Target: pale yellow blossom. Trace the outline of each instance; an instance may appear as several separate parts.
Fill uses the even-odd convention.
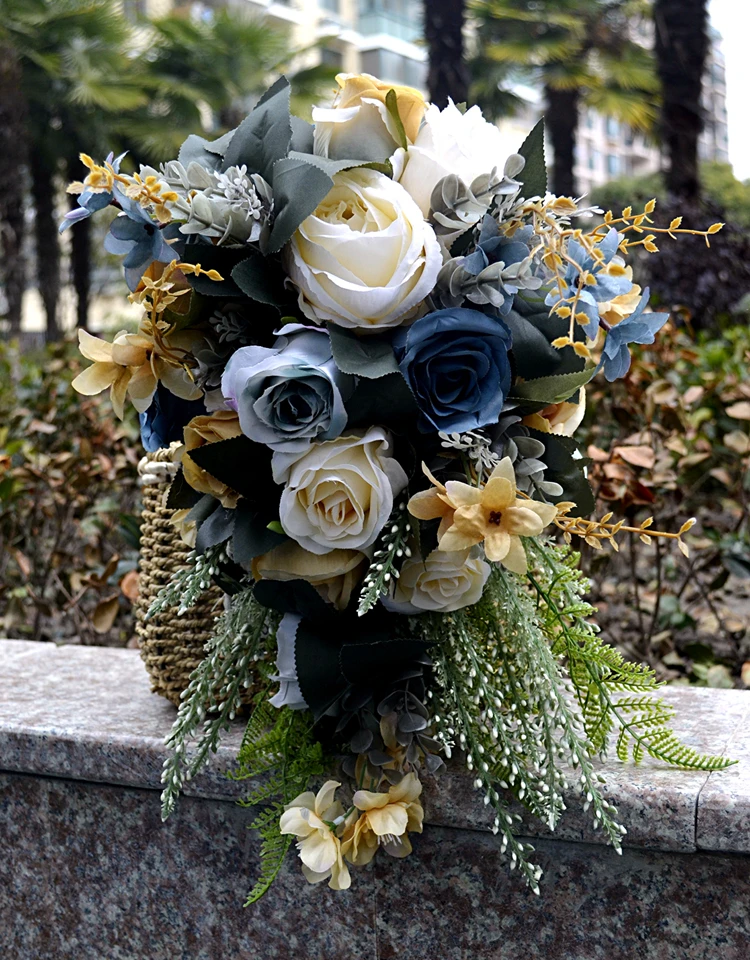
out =
[[[343,840],[344,855],[352,864],[361,865],[369,863],[380,845],[391,856],[402,858],[411,853],[412,848],[407,831],[421,833],[424,813],[418,799],[422,791],[422,786],[415,773],[409,773],[396,785],[392,785],[386,793],[359,790],[354,794],[353,805],[362,813],[357,820],[348,824]]]
[[[309,883],[317,883],[329,878],[329,887],[336,890],[348,889],[351,882],[349,871],[342,855],[342,844],[336,834],[334,821],[343,822],[344,812],[342,806],[335,798],[336,789],[342,785],[335,781],[327,781],[317,793],[305,792],[286,805],[280,820],[279,829],[281,834],[292,834],[298,838],[297,848],[304,874]]]
[[[538,536],[557,514],[556,506],[529,499],[517,498],[514,469],[510,458],[506,457],[497,464],[483,487],[476,487],[460,481],[449,481],[445,486],[445,494],[439,494],[455,511],[452,525],[440,539],[438,549],[444,551],[460,551],[483,542],[487,559],[501,564],[513,572],[525,574],[527,570],[527,560],[521,537]]]

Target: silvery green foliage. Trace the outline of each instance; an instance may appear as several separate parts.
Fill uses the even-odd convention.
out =
[[[433,299],[443,308],[460,306],[467,300],[478,305],[490,305],[501,310],[508,304],[519,289],[538,289],[542,281],[532,274],[534,264],[531,256],[519,262],[507,264],[501,260],[495,263],[490,263],[477,274],[472,273],[466,262],[469,258],[459,257],[446,262],[439,273]]]
[[[537,499],[544,500],[548,497],[559,496],[563,493],[563,488],[557,482],[545,480],[544,476],[547,466],[544,460],[545,448],[544,442],[529,435],[529,430],[520,423],[520,417],[512,413],[503,415],[494,431],[491,449],[498,457],[509,457],[513,463],[517,489]]]
[[[466,454],[473,463],[477,474],[481,476],[483,472],[489,474],[501,458],[491,450],[491,442],[489,437],[480,430],[476,430],[463,433],[456,432],[450,433],[440,432],[441,445],[443,448],[456,450]]]
[[[222,375],[233,349],[229,343],[223,342],[212,337],[204,337],[201,346],[193,349],[193,355],[197,363],[197,369],[193,370],[194,383],[207,394],[220,389]]]
[[[273,211],[273,197],[270,185],[258,174],[248,174],[246,165],[229,167],[225,172],[211,171],[194,161],[185,166],[177,160],[162,165],[160,173],[147,168],[143,168],[142,174],[153,173],[166,182],[180,197],[172,204],[174,218],[184,217],[185,221],[180,228],[181,233],[189,235],[197,234],[217,240],[218,244],[229,243],[262,242],[267,236]]]
[[[242,305],[229,302],[217,308],[209,318],[209,322],[218,338],[220,343],[231,344],[235,347],[248,345],[253,342],[250,330],[250,322],[247,316],[243,311]]]
[[[244,690],[251,682],[253,665],[266,650],[275,632],[275,622],[268,630],[268,624],[275,616],[255,601],[252,590],[247,589],[236,595],[228,608],[217,621],[211,638],[206,645],[206,656],[195,670],[185,691],[172,729],[165,742],[171,752],[163,767],[162,815],[165,820],[173,811],[181,789],[207,762],[211,753],[216,753],[222,733],[227,730],[239,711]],[[189,743],[193,748],[188,755]]]
[[[444,177],[435,187],[432,194],[430,220],[438,237],[449,247],[454,239],[481,220],[496,201],[504,207],[518,197],[522,184],[514,178],[523,170],[525,159],[517,154],[512,154],[506,161],[502,176],[498,175],[496,167],[490,173],[479,176],[468,185],[455,174]]]

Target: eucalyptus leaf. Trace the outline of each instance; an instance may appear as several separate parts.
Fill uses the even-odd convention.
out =
[[[267,182],[272,183],[274,163],[287,156],[292,138],[292,127],[290,117],[290,87],[286,78],[281,77],[271,87],[237,129],[225,153],[222,169],[226,170],[232,166],[246,165],[249,172],[260,173]]]
[[[526,161],[524,168],[517,178],[523,185],[522,195],[527,198],[534,196],[545,196],[547,189],[547,175],[544,146],[544,119],[540,119],[525,140],[518,152]]]
[[[290,148],[290,152],[295,151],[312,154],[314,147],[314,125],[301,118],[293,115],[291,117],[292,136]]]

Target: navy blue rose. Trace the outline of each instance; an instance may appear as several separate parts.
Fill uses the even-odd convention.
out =
[[[503,321],[472,309],[450,308],[431,313],[398,330],[394,340],[394,347],[400,370],[407,382],[421,411],[419,429],[426,433],[435,430],[450,432],[471,430],[497,421],[510,385],[511,373],[508,352],[512,345],[511,332]]]

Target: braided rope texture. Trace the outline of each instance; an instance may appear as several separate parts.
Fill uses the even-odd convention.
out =
[[[139,569],[139,595],[135,606],[136,628],[141,656],[151,679],[152,691],[179,705],[181,692],[187,687],[190,675],[204,657],[204,647],[211,634],[216,616],[222,611],[223,592],[216,586],[211,587],[193,608],[179,617],[176,609],[168,609],[145,622],[146,613],[159,592],[177,571],[185,568],[190,550],[170,521],[175,512],[164,505],[170,481],[177,468],[173,460],[177,444],[148,454],[139,464],[142,487],[141,551]]]

